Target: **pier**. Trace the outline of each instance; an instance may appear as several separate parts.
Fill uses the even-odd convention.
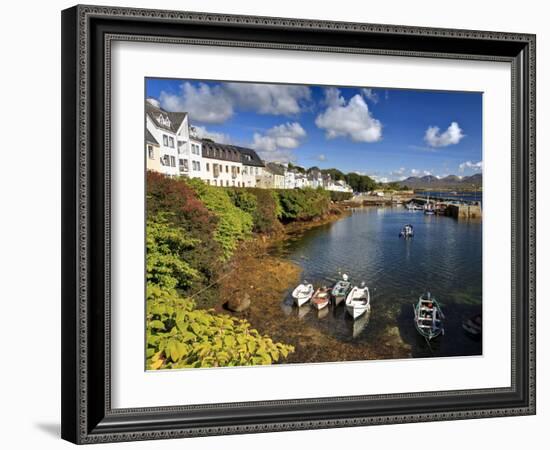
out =
[[[435,210],[437,215],[443,215],[452,217],[456,219],[473,219],[480,220],[482,216],[481,202],[477,201],[460,199],[460,197],[429,197],[429,202]],[[425,206],[428,202],[428,196],[426,196],[409,192],[405,193],[399,193],[387,193],[383,196],[377,195],[370,195],[363,193],[356,195],[351,199],[342,203],[352,206],[379,206],[404,205],[410,203],[414,203],[421,206]]]
[[[481,203],[478,201],[472,201],[460,200],[455,197],[451,197],[447,198],[443,197],[430,197],[429,202],[435,210],[437,214],[449,216],[459,219],[482,219],[482,214]],[[428,196],[416,196],[410,200],[419,205],[425,205],[428,203]]]

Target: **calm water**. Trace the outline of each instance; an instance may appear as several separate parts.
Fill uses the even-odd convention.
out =
[[[308,326],[315,326],[343,341],[359,345],[385,345],[389,334],[398,334],[403,343],[411,346],[412,357],[430,356],[481,355],[481,342],[466,335],[461,328],[462,320],[481,312],[482,292],[482,224],[478,222],[458,221],[450,217],[430,216],[400,208],[370,208],[356,209],[352,215],[331,224],[313,229],[289,241],[279,250],[303,268],[303,278],[316,286],[334,283],[342,273],[347,273],[354,284],[365,281],[371,292],[371,316],[354,322],[346,315],[343,303],[336,308],[318,312],[307,306],[299,309],[291,306],[291,297],[286,298],[281,307],[286,314],[300,315]],[[446,316],[445,334],[431,343],[430,348],[416,332],[413,321],[413,305],[421,294],[428,289],[440,302]],[[408,223],[414,224],[415,237],[406,241],[397,237],[401,227]]]

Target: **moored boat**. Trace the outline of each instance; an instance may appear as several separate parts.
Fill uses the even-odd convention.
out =
[[[405,227],[404,225],[399,234],[399,237],[407,238],[411,238],[414,236],[414,232],[413,225],[409,224],[405,225]]]
[[[411,201],[405,205],[408,210],[411,211],[416,211],[422,209],[421,206],[417,205],[414,201]]]
[[[443,323],[444,315],[440,305],[434,296],[433,298],[430,292],[427,293],[419,297],[417,304],[413,305],[414,309],[414,321],[417,331],[428,341],[429,341],[444,333]]]
[[[345,302],[346,310],[351,316],[354,320],[361,316],[365,313],[370,310],[370,295],[368,287],[364,286],[364,283],[362,283],[361,287],[355,286],[353,287],[347,296]]]
[[[344,300],[348,294],[351,288],[351,283],[348,279],[347,273],[342,275],[342,280],[338,281],[333,287],[331,293],[334,304],[336,306]]]
[[[308,284],[306,280],[305,282],[297,286],[292,293],[292,298],[293,296],[294,301],[298,307],[302,306],[310,300],[314,292],[313,284]]]
[[[320,310],[328,306],[330,301],[330,288],[324,286],[316,290],[311,300],[311,305],[318,310]]]

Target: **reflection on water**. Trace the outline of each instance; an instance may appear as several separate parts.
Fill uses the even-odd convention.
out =
[[[303,277],[317,286],[337,281],[342,273],[347,273],[353,283],[366,282],[370,289],[372,306],[370,314],[354,321],[347,315],[343,304],[317,311],[307,305],[299,309],[293,306],[290,298],[285,299],[281,307],[286,315],[296,315],[308,325],[317,327],[341,341],[361,345],[387,345],[394,338],[410,346],[414,357],[431,356],[472,355],[481,354],[481,341],[469,338],[462,330],[462,320],[481,311],[482,293],[482,226],[480,222],[458,221],[449,217],[429,216],[399,208],[361,208],[342,220],[310,230],[290,241],[276,251],[289,257],[303,268]],[[421,294],[428,289],[440,302],[446,317],[444,335],[428,346],[415,330],[413,322],[413,305]],[[413,224],[415,231],[414,238],[406,240],[397,237],[401,228],[406,223]]]

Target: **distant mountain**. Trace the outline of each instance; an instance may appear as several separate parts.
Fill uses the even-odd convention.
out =
[[[406,186],[412,189],[424,189],[428,190],[443,189],[459,189],[463,190],[480,189],[482,186],[482,174],[475,174],[470,176],[460,177],[455,175],[451,175],[441,178],[430,175],[419,177],[410,177],[397,183],[402,187]]]

